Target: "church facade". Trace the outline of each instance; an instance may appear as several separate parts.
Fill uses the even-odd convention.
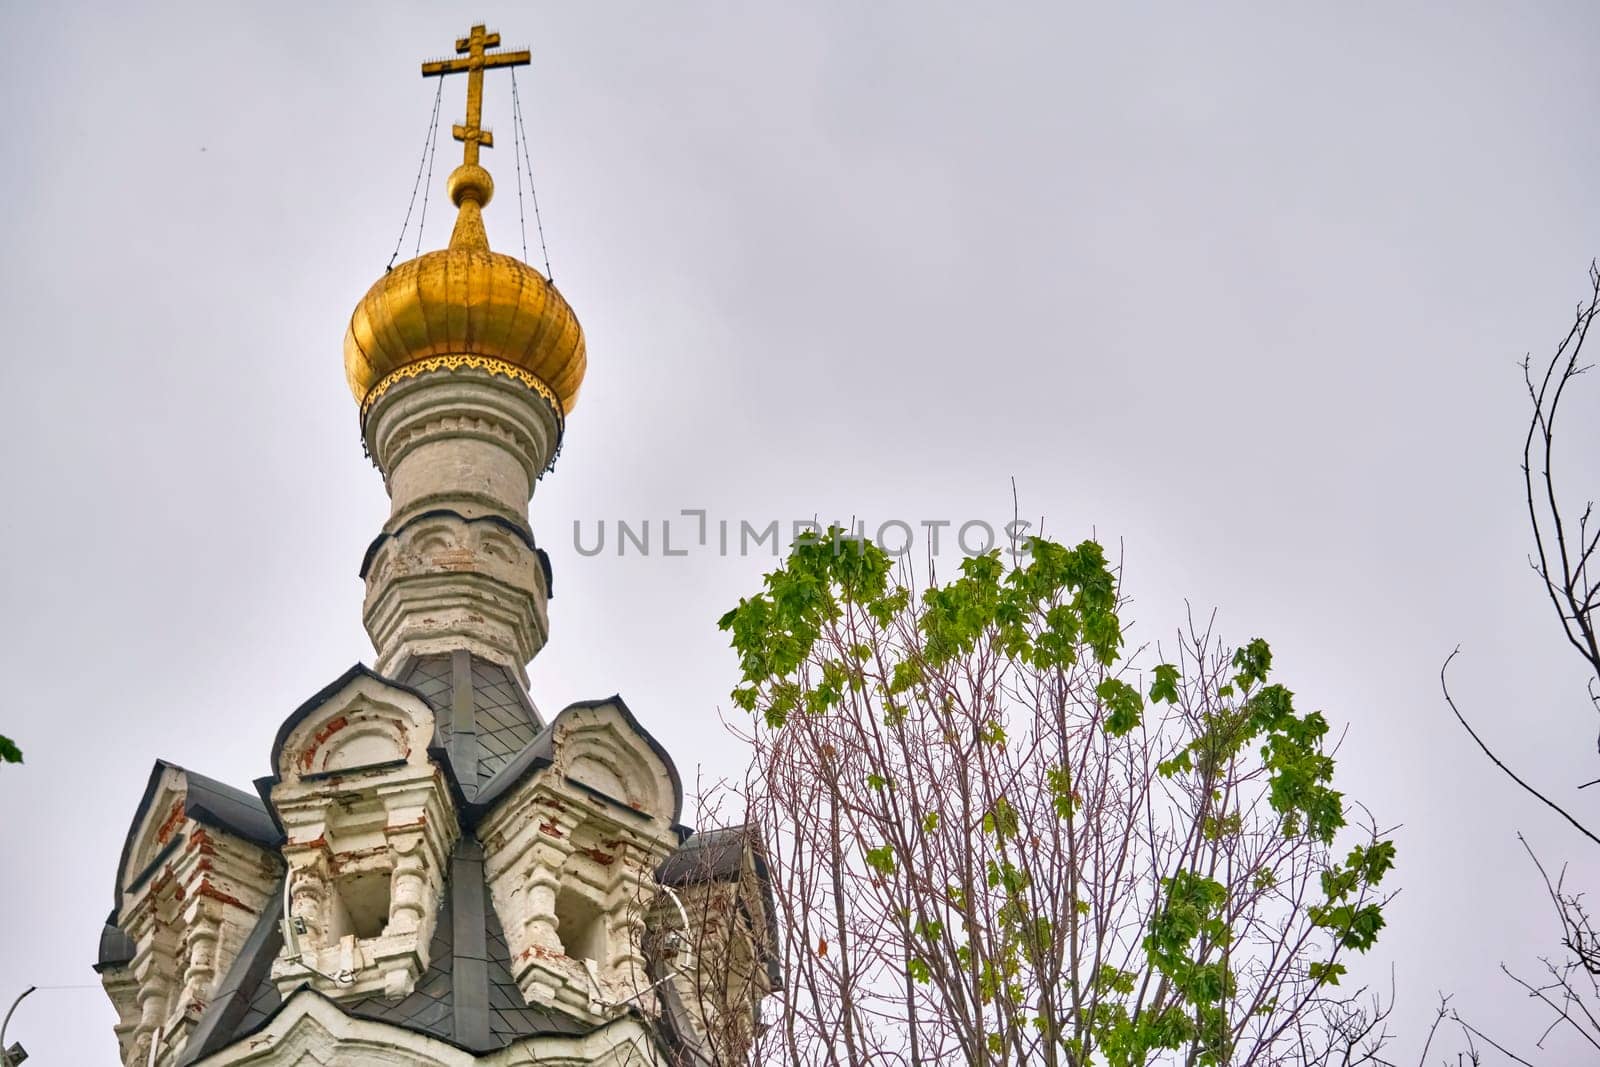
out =
[[[516,258],[490,251],[481,216],[494,187],[478,156],[494,142],[480,122],[485,70],[528,62],[527,52],[497,51],[498,37],[479,25],[455,44],[458,57],[424,65],[425,75],[466,74],[467,120],[453,129],[465,150],[446,187],[458,213],[449,244],[389,270],[355,308],[343,348],[366,449],[383,475],[392,510],[362,559],[363,619],[376,651],[372,667],[357,664],[289,714],[278,728],[264,775],[249,791],[158,761],[130,821],[95,967],[119,1017],[114,1034],[125,1067],[256,1065],[676,1064],[713,1062],[712,1047],[736,1047],[754,1032],[760,1000],[775,984],[769,889],[754,835],[741,827],[698,835],[682,824],[684,789],[671,759],[618,696],[578,703],[546,717],[531,698],[526,667],[548,639],[552,565],[532,536],[528,503],[559,446],[587,367],[584,337],[574,312],[546,277]]]

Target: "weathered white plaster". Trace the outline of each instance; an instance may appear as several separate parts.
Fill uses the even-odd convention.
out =
[[[185,813],[188,790],[187,774],[170,766],[161,773],[152,800],[135,834],[118,882],[121,892],[116,924],[136,943],[136,955],[126,967],[108,968],[101,980],[118,1012],[117,1036],[125,1065],[147,1067],[152,1043],[158,1045],[157,1067],[174,1064],[207,1002],[261,913],[280,868],[276,857],[254,844],[198,822]]]
[[[334,998],[367,995],[405,996],[428,965],[428,950],[444,881],[445,860],[459,833],[454,804],[442,777],[426,753],[435,728],[430,708],[415,696],[364,675],[356,677],[294,727],[282,747],[271,802],[287,834],[282,853],[289,866],[289,914],[296,925],[298,957],[287,943],[272,969],[272,979],[284,993],[304,982]]]
[[[378,652],[377,671],[390,676],[400,675],[410,657],[463,648],[510,668],[520,678],[525,677],[525,666],[548,639],[547,590],[544,574],[533,550],[519,536],[500,525],[482,520],[469,522],[451,514],[436,514],[414,521],[389,538],[375,552],[367,568],[364,622]]]
[[[536,772],[498,803],[478,829],[485,848],[485,875],[511,951],[514,975],[529,1003],[555,1003],[577,1016],[597,1021],[607,1016],[607,1006],[636,998],[649,985],[642,950],[645,906],[653,895],[652,872],[679,842],[673,828],[675,792],[668,768],[614,705],[567,709],[553,723],[553,765]]]
[[[378,671],[395,674],[410,656],[464,647],[510,667],[526,683],[525,666],[547,640],[547,584],[534,552],[522,538],[485,518],[493,516],[527,532],[529,499],[558,439],[559,422],[548,401],[522,384],[484,371],[462,368],[430,372],[394,383],[365,417],[367,449],[384,474],[392,511],[383,531],[389,535],[368,566],[363,618],[378,655]]]
[[[365,439],[370,453],[384,475],[393,506],[392,518],[402,521],[415,513],[455,502],[476,502],[464,512],[471,516],[493,512],[526,518],[527,501],[555,446],[560,427],[555,413],[545,399],[519,382],[484,371],[460,368],[434,371],[394,383],[365,416]]]

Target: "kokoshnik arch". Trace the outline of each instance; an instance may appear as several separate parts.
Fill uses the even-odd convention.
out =
[[[388,270],[357,305],[344,340],[344,361],[366,448],[384,477],[392,512],[362,558],[363,619],[377,656],[334,680],[284,719],[253,794],[158,760],[123,846],[96,967],[119,1016],[115,1034],[125,1067],[268,1065],[664,1064],[689,1059],[710,1030],[752,1025],[758,1002],[776,981],[766,918],[770,896],[752,834],[739,830],[697,835],[681,824],[683,789],[672,761],[618,696],[575,704],[547,718],[530,698],[526,666],[547,641],[552,565],[531,534],[529,500],[556,451],[585,374],[587,351],[577,316],[547,277],[517,258],[490,250],[482,218],[495,186],[479,155],[495,142],[481,123],[485,71],[529,63],[528,51],[498,51],[499,35],[475,25],[450,58],[423,64],[424,77],[466,73],[466,120],[452,128],[464,156],[445,184],[458,213],[448,245]],[[734,914],[714,976],[703,974],[692,951],[712,914]],[[724,1018],[708,1018],[707,998],[686,992],[720,982]],[[676,907],[678,896],[722,896],[729,908]]]

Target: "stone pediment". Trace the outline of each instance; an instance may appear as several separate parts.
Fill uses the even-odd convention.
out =
[[[681,812],[682,792],[676,769],[653,738],[643,729],[619,697],[595,704],[579,704],[568,707],[551,723],[555,767],[571,783],[669,824],[676,823]]]
[[[245,841],[264,847],[275,845],[280,836],[264,804],[249,794],[166,761],[156,762],[125,840],[117,874],[117,891],[119,898],[123,890],[146,874],[158,855],[167,849],[189,821],[233,835]]]
[[[607,699],[570,704],[524,749],[483,786],[473,806],[486,821],[528,781],[552,769],[571,786],[645,816],[660,820],[682,838],[688,831],[680,825],[684,792],[678,771],[663,747],[647,732],[619,695]]]
[[[322,776],[370,770],[402,763],[425,763],[435,727],[433,711],[419,693],[385,678],[358,664],[295,711],[281,726],[271,752],[276,782],[313,780]]]

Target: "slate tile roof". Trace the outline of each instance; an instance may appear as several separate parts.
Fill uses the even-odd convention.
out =
[[[460,651],[415,658],[400,681],[421,695],[436,715],[435,743],[449,753],[453,772],[469,797],[521,752],[544,726],[521,683],[500,665]]]

